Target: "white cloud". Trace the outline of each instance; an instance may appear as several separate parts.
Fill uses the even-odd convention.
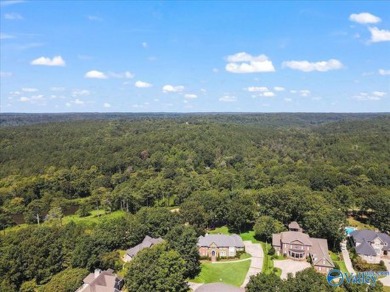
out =
[[[390,75],[390,70],[380,69],[378,71],[380,75],[386,76],[384,75]]]
[[[35,92],[39,90],[36,88],[22,88],[22,91],[27,92]]]
[[[221,97],[220,96],[219,101],[224,102],[233,102],[237,101],[237,98],[234,96],[226,95]]]
[[[290,93],[294,94],[297,93],[297,90],[290,90]]]
[[[241,52],[233,55],[228,56],[227,59],[228,63],[225,67],[226,71],[233,73],[247,73],[268,72],[274,72],[275,70],[274,65],[273,67],[272,61],[270,61],[266,55],[253,56],[245,52]]]
[[[276,91],[280,91],[278,92],[282,91],[285,91],[285,88],[280,86],[275,86],[274,89]]]
[[[96,79],[106,79],[108,78],[106,74],[102,72],[95,70],[90,70],[92,71],[88,71],[85,75],[85,78]]]
[[[122,73],[110,72],[107,74],[111,77],[121,79],[132,79],[134,76],[134,74],[128,71],[126,71]]]
[[[77,98],[77,99],[74,100],[73,103],[79,105],[83,105],[84,103],[85,102],[81,100]]]
[[[51,87],[50,90],[53,91],[63,91],[66,89],[63,87]]]
[[[262,93],[263,96],[266,97],[274,97],[275,96],[274,92],[269,91],[267,92]]]
[[[353,98],[360,101],[377,101],[381,100],[381,98],[387,93],[378,91],[373,91],[372,93],[368,93],[364,92],[359,93],[359,94],[352,97]]]
[[[0,40],[8,39],[12,39],[16,37],[15,36],[3,33],[0,33]]]
[[[102,105],[106,108],[110,108],[111,106],[111,104],[109,103],[105,103]]]
[[[371,93],[375,96],[382,97],[386,95],[388,93],[379,91],[375,91]]]
[[[378,17],[370,13],[365,12],[363,13],[356,14],[352,14],[349,16],[349,20],[355,22],[362,24],[378,23],[382,20]]]
[[[178,85],[180,86],[165,85],[162,87],[162,91],[165,93],[167,93],[182,92],[184,90],[184,86]]]
[[[27,102],[31,100],[27,97],[21,97],[20,100],[22,102]]]
[[[4,1],[0,1],[0,7],[3,7],[12,5],[26,2],[23,0],[6,0]]]
[[[67,107],[71,107],[71,103],[68,102],[65,104]]]
[[[23,18],[20,14],[16,13],[6,13],[4,16],[5,19],[8,20],[22,20]]]
[[[301,61],[286,61],[282,63],[282,67],[287,67],[291,69],[298,70],[305,72],[317,71],[321,72],[325,72],[331,70],[336,70],[340,69],[344,66],[343,65],[339,60],[333,59],[329,59],[328,61],[310,62],[305,60]]]
[[[87,19],[91,21],[102,21],[103,19],[102,18],[97,16],[96,16],[91,15],[87,16]]]
[[[30,97],[28,97],[24,96],[19,99],[22,102],[40,103],[44,102],[44,95],[34,95]]]
[[[302,90],[299,91],[301,92],[299,92],[302,97],[306,97],[310,95],[311,93],[311,91],[306,89]]]
[[[218,73],[219,71],[219,69],[218,68],[214,68],[212,69],[213,73]]]
[[[146,42],[142,42],[142,44],[141,44],[143,48],[146,48],[144,49],[148,48],[148,43]]]
[[[371,34],[371,42],[379,42],[390,41],[390,30],[379,29],[376,27],[369,27],[369,30]]]
[[[151,84],[147,82],[140,81],[136,81],[134,85],[135,87],[140,88],[147,88],[152,87],[152,84]]]
[[[13,74],[11,72],[7,72],[1,71],[0,74],[0,78],[7,78],[12,76]]]
[[[270,90],[266,87],[259,87],[251,86],[253,87],[249,87],[246,89],[250,92],[265,92]]]
[[[72,96],[75,97],[82,96],[86,96],[90,95],[90,91],[89,90],[81,89],[76,89],[72,91]]]
[[[61,56],[56,56],[51,59],[47,57],[41,57],[31,61],[31,65],[35,65],[50,66],[65,66],[65,62]]]
[[[196,99],[198,96],[195,94],[186,94],[183,96],[187,99]]]

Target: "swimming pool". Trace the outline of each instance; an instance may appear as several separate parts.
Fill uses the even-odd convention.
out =
[[[345,232],[347,236],[350,236],[350,232],[351,233],[357,229],[357,228],[349,226],[345,227]]]

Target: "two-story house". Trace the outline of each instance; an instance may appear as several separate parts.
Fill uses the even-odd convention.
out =
[[[390,236],[384,233],[376,232],[372,230],[356,230],[350,233],[350,237],[352,245],[354,246],[357,254],[365,260],[370,263],[379,263],[382,259],[386,258],[390,258]]]
[[[302,229],[297,222],[291,222],[289,225],[289,231],[282,232],[278,234],[273,234],[272,239],[272,245],[278,255],[283,255],[294,260],[306,260],[306,258],[310,257],[314,268],[321,273],[326,273],[334,267],[334,265],[329,255],[328,250],[327,240],[318,238],[310,238],[308,234],[304,234]]]

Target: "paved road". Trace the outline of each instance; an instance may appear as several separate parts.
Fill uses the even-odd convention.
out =
[[[257,244],[250,242],[252,241],[244,241],[245,249],[246,252],[252,256],[251,260],[251,264],[244,281],[241,287],[245,287],[249,281],[250,277],[250,276],[255,275],[261,272],[262,270],[264,255],[261,245],[256,243]]]
[[[342,248],[342,254],[344,262],[346,266],[347,270],[350,274],[356,274],[355,270],[353,268],[350,257],[349,256],[348,250]]]
[[[379,279],[385,287],[386,286],[390,286],[390,275],[387,276],[383,278]],[[384,261],[388,272],[389,271],[390,273],[390,260],[386,259],[384,259]]]

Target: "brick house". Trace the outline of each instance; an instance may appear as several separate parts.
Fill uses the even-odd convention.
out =
[[[378,263],[385,258],[390,259],[390,236],[384,233],[376,232],[372,230],[356,230],[350,233],[350,239],[352,244],[355,248],[356,252],[361,258],[365,260],[369,263]]]
[[[219,257],[227,258],[230,257],[235,257],[237,254],[237,252],[244,251],[245,247],[241,237],[236,234],[229,235],[219,234],[207,234],[204,236],[199,236],[197,245],[199,250],[200,257],[207,257],[214,261]]]
[[[308,234],[303,233],[301,228],[297,222],[291,222],[289,225],[289,231],[282,232],[278,234],[273,234],[272,239],[272,245],[278,255],[283,255],[291,259],[305,261],[309,256],[314,268],[319,272],[326,273],[335,266],[329,256],[327,240],[319,238],[310,238]]]

